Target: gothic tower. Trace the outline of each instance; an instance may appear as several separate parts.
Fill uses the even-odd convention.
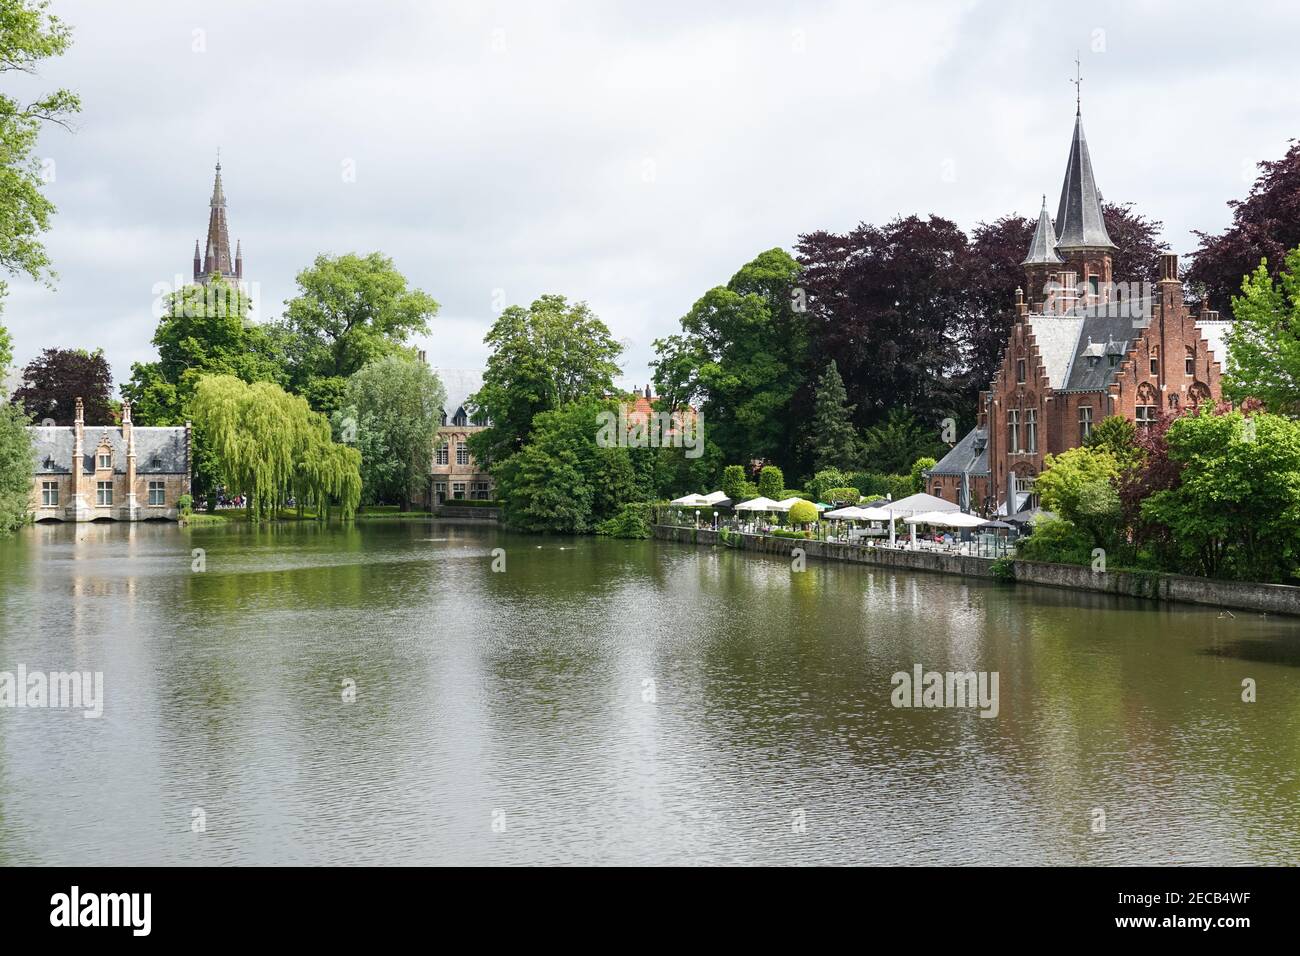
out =
[[[232,260],[229,240],[225,198],[221,175],[221,166],[219,159],[216,165],[213,191],[210,203],[210,212],[205,251],[201,256],[200,243],[196,240],[193,264],[193,278],[196,283],[205,285],[216,275],[237,282],[242,279],[242,247],[238,243]]]

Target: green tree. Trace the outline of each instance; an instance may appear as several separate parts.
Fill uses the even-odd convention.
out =
[[[1229,362],[1223,385],[1225,396],[1238,401],[1251,397],[1257,398],[1273,411],[1294,416],[1300,414],[1300,247],[1288,253],[1276,284],[1270,277],[1266,261],[1242,281],[1242,296],[1231,299],[1235,321],[1228,335]]]
[[[341,382],[370,362],[401,351],[411,334],[428,334],[430,321],[440,305],[422,290],[408,287],[408,282],[390,258],[376,251],[365,256],[350,253],[339,256],[318,255],[312,266],[300,272],[296,278],[299,294],[285,303],[284,317],[271,333],[288,358],[291,386],[306,397],[317,411],[334,412],[345,387]]]
[[[1035,491],[1039,494],[1042,507],[1068,522],[1089,539],[1093,547],[1112,548],[1115,543],[1122,512],[1119,496],[1115,484],[1121,476],[1121,467],[1108,451],[1081,446],[1057,455],[1045,456],[1045,469],[1035,481]]]
[[[65,127],[81,106],[77,95],[65,89],[58,89],[25,103],[6,93],[0,93],[0,269],[11,275],[24,274],[38,281],[51,282],[55,276],[40,236],[48,230],[55,206],[41,191],[50,176],[34,152],[40,132],[47,123]],[[50,14],[47,0],[4,0],[0,5],[0,73],[35,74],[41,61],[63,54],[71,44],[71,30],[57,17]],[[0,280],[0,299],[7,286]],[[10,359],[0,363],[0,368],[6,368]]]
[[[804,526],[817,520],[818,513],[815,505],[811,502],[801,500],[792,505],[788,513],[788,519],[791,525]]]
[[[892,409],[884,421],[869,427],[865,433],[864,457],[870,468],[882,473],[897,475],[906,474],[918,458],[940,454],[944,448],[934,431],[925,427],[905,408]]]
[[[230,375],[246,383],[269,382],[284,385],[288,381],[282,353],[266,327],[251,322],[253,304],[243,290],[218,278],[207,285],[188,285],[167,295],[160,303],[160,317],[152,341],[158,352],[158,361],[132,364],[131,380],[120,388],[124,398],[131,400],[133,420],[143,426],[179,426],[193,418],[191,407],[199,380],[204,376]],[[210,510],[216,506],[217,467],[203,427],[196,425],[193,454],[195,491],[207,494]]]
[[[10,334],[3,324],[0,324],[0,381],[3,381],[13,360],[12,340]]]
[[[29,419],[22,406],[0,400],[0,537],[7,536],[27,521],[29,511],[33,476],[33,445],[27,427]]]
[[[619,371],[615,361],[622,350],[605,325],[584,302],[570,304],[562,295],[544,295],[526,308],[510,306],[498,317],[484,341],[491,349],[481,388],[471,399],[475,410],[490,422],[490,426],[470,437],[469,447],[477,461],[489,463],[502,461],[521,450],[533,431],[535,416],[568,403],[604,397],[614,392],[613,378]]]
[[[218,476],[233,491],[247,495],[249,520],[262,520],[273,517],[291,495],[296,498],[300,511],[310,504],[321,519],[327,518],[331,504],[337,501],[345,519],[353,515],[361,496],[360,454],[354,449],[333,443],[326,417],[312,411],[302,397],[288,394],[276,384],[265,382],[247,384],[232,375],[205,376],[197,382],[192,406],[195,424],[208,436]]]
[[[342,409],[332,416],[336,432],[346,444],[354,441],[361,454],[363,499],[366,503],[395,502],[407,511],[413,493],[427,484],[446,395],[443,385],[427,365],[402,355],[389,355],[366,364],[347,380]]]
[[[812,467],[818,471],[831,468],[850,470],[861,465],[863,454],[863,444],[853,424],[855,406],[848,404],[846,391],[836,363],[833,359],[828,363],[817,382],[813,418],[809,442]]]
[[[784,476],[782,470],[778,467],[769,465],[762,468],[759,475],[758,484],[759,495],[774,500],[781,500],[784,489]]]
[[[799,264],[780,248],[765,251],[740,269],[727,284],[707,291],[681,320],[682,332],[654,342],[657,356],[652,365],[659,394],[670,408],[693,404],[701,409],[710,434],[728,460],[768,459],[792,468],[796,466],[798,426],[789,412],[793,396],[804,383],[808,333],[798,284]]]
[[[1131,467],[1142,457],[1138,445],[1136,424],[1122,416],[1112,415],[1101,420],[1090,432],[1084,443],[1084,447],[1109,453],[1122,471]]]
[[[934,457],[920,457],[912,465],[910,474],[912,493],[925,492],[925,479],[923,473],[932,468],[938,463]]]
[[[1300,422],[1262,412],[1247,416],[1238,410],[1220,413],[1203,406],[1198,414],[1182,416],[1170,425],[1165,435],[1170,458],[1182,466],[1177,486],[1152,493],[1141,505],[1143,516],[1169,527],[1185,563],[1184,571],[1272,583],[1295,577],[1300,566]]]
[[[724,468],[721,483],[721,489],[733,503],[738,503],[744,499],[742,498],[747,480],[745,469],[739,465],[729,465]]]

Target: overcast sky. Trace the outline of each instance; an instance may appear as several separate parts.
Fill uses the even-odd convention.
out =
[[[1099,186],[1108,200],[1129,201],[1165,224],[1165,236],[1180,254],[1194,249],[1193,229],[1220,230],[1230,218],[1225,202],[1244,194],[1259,159],[1279,157],[1300,130],[1300,11],[1294,3],[763,3],[237,2],[54,0],[54,8],[75,30],[74,48],[36,81],[6,79],[17,95],[61,84],[80,92],[84,105],[75,133],[48,130],[39,147],[55,173],[48,192],[60,210],[47,242],[60,278],[54,292],[14,279],[4,313],[21,365],[48,346],[105,348],[119,384],[134,362],[151,359],[155,286],[189,278],[194,241],[205,234],[215,153],[220,148],[232,240],[240,239],[262,319],[276,316],[294,289],[294,275],[319,253],[382,251],[443,305],[425,345],[435,366],[480,367],[495,302],[526,304],[546,291],[586,300],[626,345],[624,385],[645,383],[652,339],[671,333],[693,302],[764,248],[793,246],[799,233],[918,213],[947,215],[965,228],[1007,213],[1036,214],[1044,191],[1054,209],[1074,118],[1074,52],[1082,57],[1084,120]]]

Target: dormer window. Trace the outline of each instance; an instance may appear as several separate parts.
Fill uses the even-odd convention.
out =
[[[107,470],[112,468],[112,455],[110,451],[100,449],[97,456],[97,469],[102,470]]]

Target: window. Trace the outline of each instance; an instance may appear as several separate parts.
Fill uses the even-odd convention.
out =
[[[488,482],[475,482],[473,486],[472,497],[477,500],[488,500],[490,488]]]
[[[1081,444],[1085,442],[1091,433],[1093,422],[1093,409],[1091,405],[1079,406],[1078,412],[1079,416],[1079,439]]]
[[[467,447],[464,442],[457,442],[456,449],[456,464],[461,466],[468,465],[470,459]]]
[[[1158,411],[1158,407],[1153,405],[1140,405],[1136,407],[1136,424],[1138,428],[1148,428],[1156,423]]]
[[[158,480],[150,480],[147,487],[148,495],[148,505],[154,507],[160,507],[164,505],[165,501],[165,485],[164,481]]]
[[[1017,360],[1017,383],[1022,384],[1026,383],[1026,362],[1023,358]]]
[[[1024,494],[1028,496],[1021,506],[1021,510],[1037,507],[1038,503],[1038,497],[1034,492],[1034,484],[1035,480],[1034,476],[1015,475],[1015,488],[1017,495]]]
[[[435,500],[437,504],[442,504],[447,498],[447,482],[436,482],[434,486],[435,494]]]
[[[448,443],[444,442],[437,447],[435,455],[435,465],[449,465]]]
[[[1196,352],[1194,347],[1188,347],[1185,360],[1185,374],[1192,377],[1195,373]]]
[[[1027,451],[1034,454],[1037,450],[1036,415],[1036,409],[1025,409],[1025,424]]]
[[[59,503],[59,489],[57,481],[42,481],[42,507],[57,507]]]
[[[466,483],[462,482],[452,482],[452,497],[456,500],[463,500],[466,496]]]
[[[1095,275],[1089,275],[1088,280],[1091,295],[1095,302],[1099,297],[1099,277]]]
[[[99,481],[97,484],[97,506],[111,506],[113,503],[113,481]]]
[[[1150,373],[1154,376],[1158,376],[1159,372],[1159,356],[1158,347],[1152,347],[1150,355]]]
[[[1020,443],[1019,410],[1013,409],[1008,411],[1007,419],[1008,431],[1008,453],[1017,453],[1020,449]]]
[[[453,418],[453,424],[458,427],[465,427],[468,423],[468,417],[463,407],[457,411],[457,412]]]
[[[1109,367],[1114,367],[1118,365],[1120,360],[1120,355],[1113,352],[1108,355],[1108,363]]]
[[[105,469],[111,469],[112,465],[112,458],[111,453],[101,452],[98,456],[98,461],[97,468],[102,470]]]

